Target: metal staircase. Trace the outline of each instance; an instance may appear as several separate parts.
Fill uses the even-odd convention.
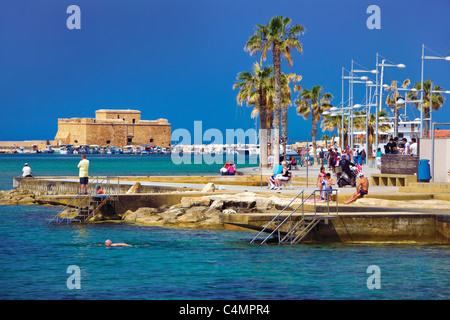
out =
[[[260,245],[265,244],[273,236],[278,239],[278,244],[298,244],[322,221],[333,218],[330,214],[330,210],[329,199],[332,193],[336,191],[336,200],[338,190],[337,189],[328,190],[326,212],[322,215],[317,215],[317,208],[315,194],[322,192],[319,190],[315,190],[305,198],[303,190],[295,197],[249,242],[252,243],[259,240],[259,236],[265,232],[270,234],[260,241]],[[304,205],[312,196],[314,200],[314,213],[311,215],[305,215]],[[288,214],[282,215],[291,205],[294,201],[301,197],[301,203]],[[336,215],[338,212],[338,202],[336,201]],[[302,212],[294,215],[301,208]]]
[[[68,224],[73,223],[85,223],[96,214],[106,203],[116,201],[118,197],[119,188],[116,189],[116,194],[112,194],[109,190],[104,193],[106,194],[97,195],[94,188],[89,188],[90,186],[106,182],[108,190],[110,186],[110,177],[103,178],[101,182],[98,176],[85,188],[89,190],[88,194],[80,193],[76,196],[66,205],[62,211],[49,220],[49,223],[59,224],[64,223]]]

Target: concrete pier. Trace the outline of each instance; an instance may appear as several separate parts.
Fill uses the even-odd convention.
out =
[[[199,201],[190,201],[190,207],[199,206],[205,212],[215,212],[219,217],[221,223],[225,229],[251,230],[260,231],[277,215],[287,202],[302,190],[307,194],[315,189],[314,176],[305,180],[298,179],[292,189],[278,191],[268,190],[266,186],[261,186],[261,176],[249,175],[229,177],[215,176],[141,177],[124,177],[108,179],[109,184],[102,183],[102,187],[111,193],[119,195],[114,207],[104,208],[104,216],[122,216],[128,210],[135,211],[142,207],[157,208],[161,212],[161,208],[180,205],[186,199],[199,199]],[[399,187],[389,186],[375,186],[370,188],[369,195],[351,205],[343,205],[342,201],[348,198],[355,188],[340,188],[336,202],[329,203],[329,219],[320,222],[304,241],[329,242],[404,242],[448,244],[450,233],[450,197],[446,191],[447,185],[438,187],[442,192],[427,192],[428,188],[433,191],[436,185],[422,186],[412,189],[407,189],[407,192],[399,192]],[[36,194],[34,201],[38,204],[67,205],[79,191],[79,183],[77,177],[48,177],[46,178],[14,178],[14,187],[28,190]],[[303,210],[304,215],[322,215],[327,211],[324,203],[305,203]],[[242,199],[244,193],[252,194],[259,199],[281,199],[279,203],[268,209],[258,207],[256,199]],[[426,201],[441,201],[440,206],[435,207],[405,206],[410,202]],[[227,205],[222,205],[218,211],[214,200],[217,196],[230,197],[238,197]],[[211,182],[215,184],[214,190],[202,191],[206,184]],[[126,193],[138,182],[139,190],[131,195]],[[291,217],[295,220],[299,220],[302,214],[300,210]],[[224,209],[236,209],[231,215]],[[381,204],[368,204],[368,201],[374,201]],[[113,211],[108,215],[108,210]]]

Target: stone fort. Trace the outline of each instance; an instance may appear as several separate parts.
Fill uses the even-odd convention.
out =
[[[53,143],[60,145],[68,144],[75,145],[88,145],[111,146],[122,147],[126,145],[149,145],[154,146],[169,147],[171,143],[171,127],[167,119],[149,120],[141,120],[141,112],[137,110],[120,110],[103,109],[95,111],[95,118],[80,118],[58,119],[58,130]]]

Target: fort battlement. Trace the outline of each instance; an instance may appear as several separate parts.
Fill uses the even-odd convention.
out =
[[[147,120],[141,120],[141,112],[137,110],[121,110],[100,109],[95,112],[96,118],[80,118],[58,119],[58,131],[55,137],[54,141],[56,145],[62,145],[66,144],[77,145],[121,146],[130,145],[153,145],[165,147],[170,146],[171,138],[171,126],[167,119]]]

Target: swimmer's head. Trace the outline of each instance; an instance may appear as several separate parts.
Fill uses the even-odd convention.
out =
[[[110,246],[112,244],[111,239],[110,241],[109,239],[105,241],[105,245],[108,246]]]

